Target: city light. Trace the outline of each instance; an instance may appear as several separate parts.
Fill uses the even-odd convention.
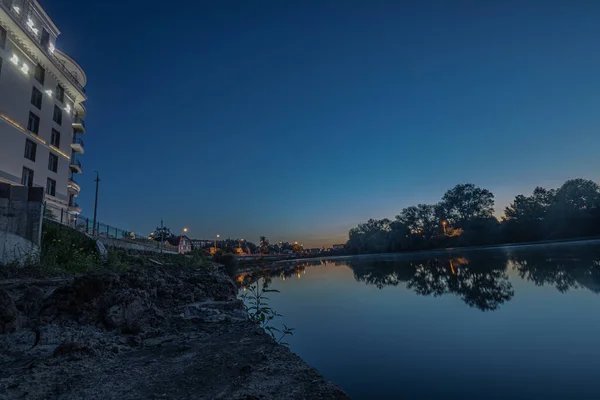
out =
[[[188,231],[188,228],[184,228],[183,231],[184,233]]]
[[[71,112],[71,108],[69,104],[67,104],[65,108],[65,110],[68,114],[69,113]]]
[[[26,64],[22,64],[24,65],[22,66],[21,71],[25,74],[27,74],[29,70],[29,68]]]
[[[20,14],[21,9],[17,6],[13,6],[14,11],[18,14]]]
[[[14,53],[11,59],[11,62],[16,65],[18,65],[19,61],[19,59],[17,55],[15,54]]]
[[[50,97],[52,97],[53,93],[52,90],[49,89],[44,92]]]

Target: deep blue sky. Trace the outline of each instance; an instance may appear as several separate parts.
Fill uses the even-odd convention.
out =
[[[145,233],[159,224],[161,216],[174,232],[188,225],[192,237],[242,237],[255,241],[264,234],[272,241],[298,240],[309,246],[344,241],[350,227],[371,217],[394,217],[403,207],[420,202],[435,202],[455,183],[472,182],[495,192],[498,212],[518,193],[529,193],[537,185],[555,187],[568,178],[583,177],[600,181],[600,23],[600,2],[594,1],[263,1],[111,1],[39,0],[62,32],[57,46],[74,57],[88,74],[87,132],[80,202],[85,215],[93,215],[93,169],[101,172],[99,220]]]

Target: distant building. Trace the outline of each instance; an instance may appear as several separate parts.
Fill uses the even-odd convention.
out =
[[[333,244],[331,248],[332,251],[337,251],[344,250],[345,248],[345,244]]]
[[[178,252],[181,254],[185,254],[191,252],[193,248],[191,239],[184,235],[182,236],[174,236],[167,240],[169,244],[173,245],[178,247]]]
[[[199,239],[191,239],[191,244],[192,242],[193,249],[199,249],[197,250],[208,248],[214,246],[214,242],[213,240]]]

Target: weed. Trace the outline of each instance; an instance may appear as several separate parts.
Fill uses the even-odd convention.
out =
[[[258,325],[262,328],[278,343],[285,345],[290,345],[282,340],[288,335],[293,336],[294,328],[290,328],[283,324],[283,329],[276,328],[270,324],[275,318],[283,316],[268,306],[267,300],[270,299],[265,295],[268,293],[279,293],[279,291],[274,289],[268,289],[268,283],[264,279],[262,289],[260,286],[261,279],[257,279],[255,284],[250,285],[241,296],[243,300],[250,320]]]

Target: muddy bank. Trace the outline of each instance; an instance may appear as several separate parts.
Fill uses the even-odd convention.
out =
[[[242,303],[236,299],[237,288],[219,267],[209,267],[198,269],[170,267],[139,268],[119,274],[86,275],[74,278],[0,280],[0,398],[53,399],[153,399],[158,398],[181,399],[347,399],[343,392],[285,347],[277,344],[259,328],[248,321]]]

